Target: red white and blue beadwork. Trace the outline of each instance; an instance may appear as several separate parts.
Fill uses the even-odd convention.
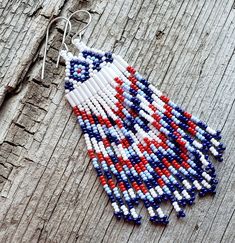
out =
[[[137,213],[135,208],[140,200],[144,203],[152,222],[168,224],[168,217],[161,208],[161,202],[170,201],[178,217],[185,217],[184,208],[187,204],[193,205],[196,192],[201,196],[215,193],[217,181],[214,167],[209,158],[209,154],[213,155],[218,161],[222,161],[222,154],[225,148],[219,140],[221,139],[220,132],[214,130],[194,116],[184,111],[141,76],[135,69],[128,64],[119,56],[109,52],[104,52],[90,48],[76,39],[75,44],[81,52],[77,57],[66,51],[60,52],[66,61],[65,96],[73,109],[84,135],[88,153],[102,185],[113,207],[115,216],[130,221],[140,224],[141,216]]]

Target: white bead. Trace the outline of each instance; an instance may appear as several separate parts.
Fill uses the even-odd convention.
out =
[[[217,147],[217,145],[218,147],[220,143],[215,139],[213,138],[212,137],[211,141],[213,144],[214,145]]]
[[[200,149],[202,148],[202,144],[201,144],[195,140],[194,139],[193,144],[194,146]]]
[[[177,204],[177,202],[173,202],[172,205],[175,207]]]
[[[183,196],[187,199],[190,199],[191,198],[187,191],[185,190],[182,191]]]
[[[193,183],[198,190],[201,190],[202,188],[198,181],[195,180]]]
[[[178,200],[182,200],[182,196],[180,195],[178,191],[174,191],[174,194],[177,199]]]
[[[217,156],[219,154],[215,149],[214,147],[210,147],[209,149],[214,156]]]
[[[205,180],[202,180],[201,182],[203,186],[204,186],[208,189],[212,188],[211,187]]]
[[[160,186],[156,186],[155,188],[159,194],[159,195],[163,195],[164,193],[162,189],[161,190]]]
[[[217,134],[215,133],[217,132],[209,127],[207,127],[206,130],[207,132],[213,135]]]

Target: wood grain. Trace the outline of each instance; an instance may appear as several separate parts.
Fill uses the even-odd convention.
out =
[[[0,242],[164,242],[235,242],[235,228],[235,177],[234,168],[235,146],[235,128],[234,124],[235,114],[235,9],[233,0],[126,0],[111,1],[105,0],[80,1],[70,0],[31,1],[15,0],[9,1],[3,0],[0,4],[0,113]],[[63,61],[57,70],[54,66],[63,31],[61,22],[51,31],[45,79],[40,80],[40,74],[46,29],[51,19],[56,16],[64,16],[78,9],[88,9],[92,14],[93,19],[83,38],[89,46],[113,51],[120,54],[154,84],[171,97],[174,101],[205,121],[212,127],[222,130],[223,140],[227,147],[224,163],[215,162],[220,180],[216,196],[199,199],[193,207],[186,209],[187,217],[181,221],[176,218],[169,205],[165,205],[165,209],[170,213],[170,223],[166,228],[150,224],[143,204],[138,208],[144,218],[141,226],[136,226],[116,220],[113,216],[112,209],[98,181],[86,153],[85,144],[70,108],[64,98],[63,82],[64,66]],[[74,31],[79,28],[79,22],[77,18],[74,22]]]

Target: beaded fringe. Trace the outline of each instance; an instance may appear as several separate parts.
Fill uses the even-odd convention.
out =
[[[215,192],[217,181],[214,167],[209,158],[209,154],[213,155],[218,161],[222,161],[222,153],[225,149],[223,144],[218,141],[221,139],[220,132],[214,130],[194,116],[186,112],[174,103],[160,91],[146,80],[132,67],[119,56],[109,52],[104,52],[86,47],[82,42],[77,41],[76,44],[80,52],[77,57],[64,51],[60,54],[66,59],[65,95],[73,109],[84,135],[88,153],[102,185],[113,207],[115,216],[139,224],[141,223],[141,216],[137,213],[135,207],[141,199],[144,204],[152,222],[168,224],[168,217],[163,211],[160,206],[163,201],[170,201],[178,217],[185,217],[183,208],[188,204],[193,205],[195,198],[195,193],[198,192],[200,197]]]

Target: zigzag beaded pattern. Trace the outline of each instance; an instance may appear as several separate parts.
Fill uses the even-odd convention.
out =
[[[221,136],[219,131],[215,131],[197,118],[180,108],[147,81],[132,67],[119,57],[109,52],[107,53],[86,48],[81,52],[80,57],[74,57],[67,61],[65,85],[66,97],[70,103],[76,116],[84,135],[89,155],[102,185],[113,207],[115,216],[139,224],[141,223],[141,217],[137,212],[135,208],[139,201],[142,200],[149,213],[151,222],[163,224],[168,224],[168,217],[163,211],[160,206],[163,201],[170,201],[178,217],[185,217],[184,208],[187,204],[193,205],[197,191],[200,197],[215,192],[217,181],[214,167],[207,155],[212,154],[218,161],[222,161],[222,154],[225,148],[220,141]],[[101,80],[90,92],[87,88],[92,83],[91,79]],[[83,96],[82,102],[79,93]],[[83,92],[86,88],[85,96]]]

